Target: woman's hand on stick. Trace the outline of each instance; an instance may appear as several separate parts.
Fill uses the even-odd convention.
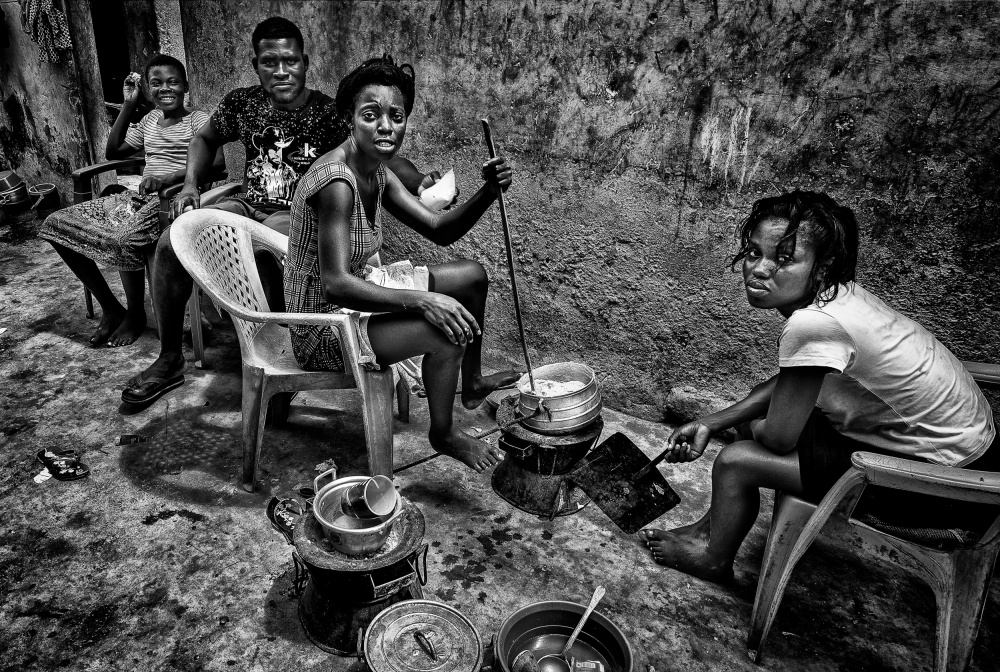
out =
[[[512,182],[512,168],[502,156],[497,156],[484,163],[482,170],[482,176],[489,186],[494,195],[498,196],[507,190]]]
[[[679,427],[672,432],[668,440],[668,446],[672,449],[665,459],[671,463],[692,461],[698,459],[706,450],[711,434],[711,428],[699,421],[694,421]]]
[[[446,295],[432,292],[428,292],[425,298],[421,300],[420,305],[424,318],[443,331],[447,338],[454,344],[465,345],[481,334],[481,329],[474,317],[455,299]]]

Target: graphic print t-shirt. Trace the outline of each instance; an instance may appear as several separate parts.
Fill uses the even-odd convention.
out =
[[[337,146],[347,137],[347,128],[337,118],[334,100],[321,92],[313,90],[306,104],[293,110],[278,110],[273,108],[267,95],[261,85],[236,89],[225,96],[211,119],[217,133],[224,142],[239,141],[245,146],[246,160],[244,184],[247,201],[255,204],[290,207],[297,183],[316,159]]]

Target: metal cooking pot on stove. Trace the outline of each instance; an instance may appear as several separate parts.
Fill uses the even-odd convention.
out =
[[[532,372],[538,388],[532,392],[528,375],[522,376],[518,383],[520,394],[518,411],[525,419],[521,421],[522,426],[540,434],[559,435],[572,433],[587,426],[601,414],[602,408],[601,390],[594,371],[588,366],[578,363],[568,362],[551,364],[536,368]],[[584,386],[577,390],[560,394],[546,395],[541,380],[557,383],[581,382]],[[536,413],[541,402],[543,409]]]

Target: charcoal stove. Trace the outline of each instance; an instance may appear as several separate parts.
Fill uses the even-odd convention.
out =
[[[311,512],[303,517],[295,529],[293,540],[297,558],[308,571],[308,580],[299,598],[298,615],[309,639],[322,650],[344,656],[357,654],[358,630],[364,631],[375,617],[385,608],[405,600],[423,598],[421,587],[427,583],[426,556],[428,548],[424,542],[425,522],[422,512],[406,498],[400,498],[405,512],[397,519],[383,547],[369,556],[352,557],[335,550],[324,535],[323,528]]]
[[[598,415],[591,423],[571,433],[558,435],[539,434],[516,423],[508,425],[499,437],[498,446],[506,453],[505,458],[494,470],[491,481],[494,491],[509,504],[529,513],[550,518],[577,513],[589,503],[589,499],[567,476],[597,442],[603,430],[603,419]]]

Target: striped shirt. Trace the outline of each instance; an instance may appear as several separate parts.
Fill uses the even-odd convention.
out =
[[[146,161],[143,176],[164,176],[186,167],[188,145],[193,137],[209,120],[208,114],[200,111],[194,111],[182,118],[176,123],[167,127],[160,126],[159,122],[163,117],[163,111],[157,108],[145,115],[138,124],[129,127],[124,141],[136,150],[145,149]]]

